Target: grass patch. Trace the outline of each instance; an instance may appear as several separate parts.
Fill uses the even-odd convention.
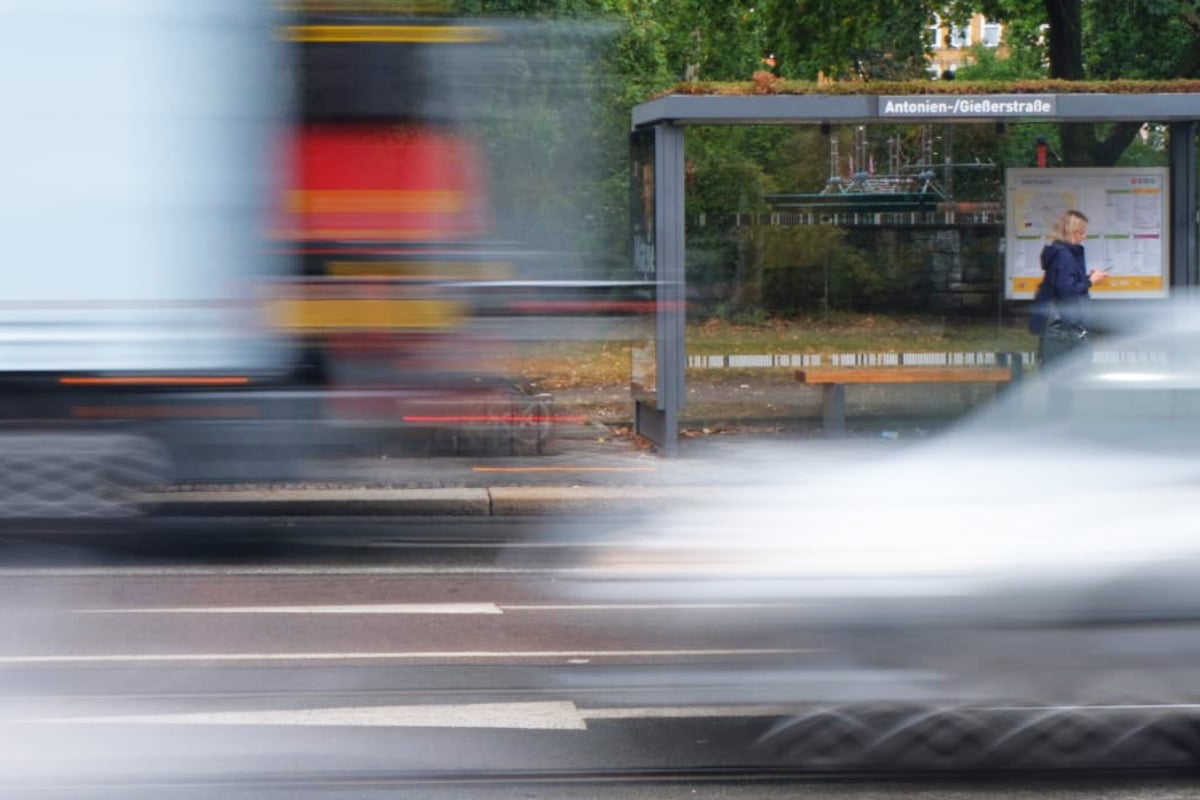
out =
[[[629,342],[609,341],[561,341],[528,343],[515,353],[508,373],[520,377],[523,383],[530,391],[547,392],[584,386],[616,386],[629,384],[631,369],[631,350]]]
[[[689,355],[892,352],[1025,351],[1036,346],[1034,338],[1019,324],[1001,326],[994,322],[971,322],[949,321],[939,317],[834,314],[821,315],[749,325],[736,324],[714,319],[688,326],[687,343]]]
[[[891,316],[839,314],[770,321],[758,324],[737,324],[714,319],[687,325],[687,352],[694,355],[889,352],[1022,352],[1036,349],[1036,339],[1019,324],[1001,325],[996,322],[962,322],[931,316]],[[511,352],[510,375],[519,376],[526,387],[534,391],[552,391],[591,386],[623,386],[629,382],[631,353],[629,342],[599,341],[549,341],[523,344]],[[724,381],[745,381],[749,376],[734,370],[722,370]]]

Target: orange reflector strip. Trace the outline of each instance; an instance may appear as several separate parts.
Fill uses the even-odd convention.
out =
[[[543,467],[478,467],[472,467],[472,472],[491,473],[520,473],[563,472],[648,472],[655,471],[655,467],[600,467],[578,466]]]
[[[294,241],[313,240],[336,240],[343,239],[374,240],[381,239],[407,242],[440,239],[448,241],[466,239],[468,235],[458,226],[447,225],[441,229],[421,228],[368,228],[364,227],[328,228],[301,228],[277,230],[274,234],[275,238]]]
[[[60,384],[66,386],[215,386],[248,385],[250,382],[249,378],[233,376],[225,377],[173,376],[64,376],[59,379]]]
[[[124,407],[80,406],[71,409],[71,416],[78,419],[94,419],[165,418],[171,419],[187,418],[251,419],[260,417],[258,409],[248,406],[158,406]]]
[[[440,422],[444,423],[457,422],[515,422],[538,423],[542,422],[559,423],[577,423],[587,421],[587,416],[529,416],[507,415],[461,415],[431,416],[407,415],[402,417],[403,422]]]

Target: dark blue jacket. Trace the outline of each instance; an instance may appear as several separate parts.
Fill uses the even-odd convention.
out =
[[[1041,265],[1045,272],[1044,281],[1050,281],[1053,291],[1053,297],[1058,313],[1065,323],[1082,326],[1086,323],[1085,314],[1091,285],[1083,245],[1054,241],[1044,247],[1041,253]]]

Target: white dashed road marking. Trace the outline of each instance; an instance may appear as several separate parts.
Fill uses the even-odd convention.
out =
[[[500,607],[491,603],[428,603],[424,604],[368,604],[346,605],[244,606],[167,607],[78,609],[74,613],[87,614],[173,614],[188,615],[211,614],[245,614],[249,615],[276,614],[309,614],[313,615],[336,614],[384,615],[427,614],[431,615],[444,614],[457,615],[502,614]]]
[[[79,654],[15,655],[0,656],[0,665],[111,664],[229,663],[322,661],[327,662],[382,661],[430,661],[443,660],[448,662],[497,661],[566,661],[574,659],[637,658],[698,658],[811,654],[823,651],[810,648],[764,648],[759,649],[623,650],[515,651],[436,651],[245,653]]]
[[[529,703],[493,703],[445,705],[377,706],[258,711],[233,711],[99,716],[38,719],[28,722],[78,724],[184,725],[295,726],[412,727],[461,728],[498,728],[540,730],[586,730],[586,724],[573,702],[533,702]]]
[[[778,705],[615,708],[580,708],[570,700],[547,702],[369,706],[256,711],[224,711],[42,718],[25,721],[40,724],[92,724],[226,726],[416,727],[579,731],[588,730],[588,720],[687,719],[774,716],[789,713],[788,707]]]

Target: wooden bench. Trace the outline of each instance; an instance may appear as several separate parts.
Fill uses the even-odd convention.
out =
[[[1020,378],[1021,362],[1017,357],[1011,361],[1012,366],[920,366],[910,365],[858,367],[815,367],[796,371],[795,376],[797,382],[809,385],[821,385],[823,389],[823,414],[825,435],[838,436],[845,433],[845,384],[979,383],[1004,384]]]

